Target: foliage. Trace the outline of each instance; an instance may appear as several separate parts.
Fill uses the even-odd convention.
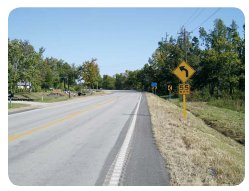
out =
[[[177,67],[179,63],[186,59],[187,61],[196,71],[193,77],[189,81],[193,93],[190,97],[190,99],[194,99],[207,101],[211,98],[220,98],[229,96],[229,99],[235,99],[238,95],[242,95],[239,99],[244,99],[245,81],[245,38],[240,37],[237,24],[233,20],[230,26],[226,26],[221,19],[214,20],[214,28],[208,32],[202,27],[199,30],[199,38],[195,36],[191,37],[189,33],[183,27],[176,40],[171,36],[169,40],[163,40],[158,42],[158,46],[142,69],[134,71],[126,71],[122,73],[114,75],[115,83],[115,89],[133,89],[147,91],[152,91],[151,86],[151,82],[157,82],[157,94],[162,95],[168,95],[167,84],[173,84],[173,92],[177,93],[177,89],[179,82],[178,78],[171,73]]]
[[[96,86],[97,84],[101,79],[101,77],[99,73],[99,69],[98,65],[96,61],[97,61],[97,59],[93,59],[89,61],[85,61],[82,65],[81,69],[82,75],[81,73],[82,77],[82,79],[86,82],[84,83],[93,88],[94,88],[95,84]]]
[[[115,78],[112,77],[108,75],[103,75],[102,86],[104,89],[112,89],[110,90],[115,89]]]
[[[15,39],[13,40],[8,40],[8,87],[12,92],[25,91],[30,91],[37,92],[37,91],[52,89],[56,88],[67,89],[66,86],[72,86],[76,85],[76,81],[79,77],[78,68],[73,64],[71,65],[61,59],[59,60],[53,57],[49,58],[43,58],[44,48],[40,48],[37,52],[32,45],[28,41],[24,41]],[[25,85],[24,89],[18,89],[17,82],[30,82],[32,85],[32,89],[28,89]]]
[[[245,101],[242,99],[235,99],[227,98],[215,99],[213,98],[211,99],[207,102],[209,106],[210,105],[215,106],[220,108],[224,108],[240,112],[244,113],[245,111]]]
[[[151,82],[157,82],[157,94],[162,95],[168,95],[167,85],[172,84],[174,94],[177,94],[177,89],[179,82],[178,78],[171,73],[182,61],[186,60],[196,71],[194,75],[188,82],[191,86],[192,94],[189,99],[205,100],[212,98],[223,98],[229,95],[229,99],[240,99],[244,100],[245,82],[245,38],[238,33],[238,27],[233,20],[230,26],[226,26],[221,19],[214,20],[214,26],[212,30],[207,31],[202,26],[199,30],[199,38],[195,36],[192,38],[185,28],[181,28],[179,34],[176,39],[171,36],[168,41],[168,39],[158,42],[158,46],[146,63],[141,69],[133,71],[127,70],[123,73],[118,73],[113,76],[105,75],[101,78],[97,59],[85,60],[82,65],[78,66],[66,62],[60,59],[52,58],[43,58],[44,48],[40,48],[37,52],[34,48],[28,41],[16,40],[8,40],[9,50],[8,72],[9,82],[9,89],[14,92],[18,91],[17,82],[31,82],[32,86],[31,91],[47,90],[53,88],[68,89],[68,88],[80,90],[84,87],[125,90],[129,89],[143,91],[152,91],[151,86]],[[25,86],[24,91],[29,91]]]
[[[15,91],[17,88],[17,83],[20,82],[31,82],[33,86],[34,90],[37,90],[40,84],[40,80],[39,80],[41,73],[38,69],[42,59],[41,56],[42,49],[40,49],[40,52],[36,52],[31,44],[27,41],[14,40],[10,41],[9,39],[8,44],[9,48],[7,49],[9,50],[8,57],[8,70],[9,88],[10,90]],[[26,90],[26,85],[25,88]]]

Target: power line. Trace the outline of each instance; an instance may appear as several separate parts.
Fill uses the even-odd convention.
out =
[[[190,21],[197,12],[199,12],[199,9],[196,9],[195,11],[188,19],[183,25],[184,27],[187,23],[191,22]]]
[[[219,8],[216,10],[206,19],[198,26],[191,31],[192,32],[196,30],[198,28],[204,24],[212,17],[218,12],[222,9],[220,8]]]
[[[195,11],[183,25],[184,26],[185,26],[190,23],[192,22],[203,12],[201,8],[196,9]]]

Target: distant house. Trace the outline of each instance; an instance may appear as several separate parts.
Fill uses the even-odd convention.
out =
[[[17,85],[18,89],[31,89],[32,87],[32,86],[31,82],[21,81],[22,82],[18,82]]]

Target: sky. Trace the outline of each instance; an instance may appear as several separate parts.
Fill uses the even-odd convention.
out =
[[[97,58],[97,62],[99,66],[101,75],[107,74],[112,75],[123,72],[126,70],[132,70],[141,69],[158,46],[158,42],[168,34],[176,38],[180,28],[184,25],[187,31],[192,32],[191,36],[198,36],[198,29],[201,25],[208,31],[213,29],[214,19],[221,18],[228,27],[234,19],[236,21],[240,35],[243,36],[244,15],[239,9],[233,8],[17,8],[10,13],[8,23],[8,35],[11,40],[14,39],[28,40],[37,50],[41,47],[45,47],[44,57],[52,57],[60,59],[71,64],[81,65],[83,62],[92,58]]]

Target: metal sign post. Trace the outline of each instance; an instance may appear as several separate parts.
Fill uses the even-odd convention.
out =
[[[185,83],[195,72],[195,70],[184,61],[183,61],[174,69],[173,74],[174,74],[181,80],[183,84],[179,84],[178,91],[179,94],[183,96],[183,114],[185,121],[187,117],[186,106],[186,95],[189,94],[190,94],[190,85]]]
[[[12,98],[10,96],[9,100],[10,104],[10,108],[12,108]]]
[[[180,95],[183,95],[183,114],[185,121],[186,119],[186,115],[187,117],[186,110],[186,95],[189,94],[190,94],[190,85],[188,84],[182,83],[184,84],[179,84],[179,86],[178,90]]]
[[[152,94],[154,89],[154,94],[156,94],[157,84],[157,82],[151,82],[152,92]]]
[[[172,85],[170,84],[166,87],[168,87],[169,95],[169,99],[171,99],[171,93],[173,89]]]
[[[183,94],[183,111],[184,119],[186,120],[187,115],[186,110],[186,96],[187,95]]]
[[[14,94],[10,91],[9,90],[8,96],[10,104],[10,108],[12,108],[12,99],[14,96]]]

